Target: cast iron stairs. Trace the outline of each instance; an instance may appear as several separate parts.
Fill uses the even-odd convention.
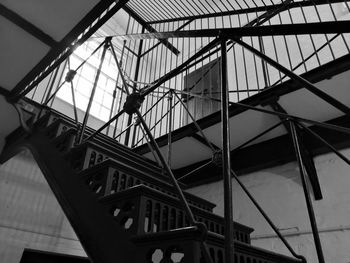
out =
[[[135,153],[130,149],[102,134],[97,135],[92,141],[75,146],[74,142],[77,135],[74,121],[55,111],[46,109],[34,126],[30,134],[19,128],[6,138],[6,144],[1,156],[1,164],[26,148],[30,149],[89,257],[95,263],[130,262],[163,262],[199,263],[204,262],[200,252],[202,233],[195,227],[190,227],[184,211],[166,176],[158,165]],[[185,192],[185,194],[197,221],[205,223],[209,232],[206,239],[212,259],[214,263],[224,263],[224,219],[212,213],[214,204]],[[250,234],[254,229],[235,222],[235,262],[244,263],[281,263],[298,262],[298,260],[255,247],[250,245]],[[87,135],[94,133],[93,129],[87,129]]]

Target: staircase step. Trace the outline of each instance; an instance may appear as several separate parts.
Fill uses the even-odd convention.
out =
[[[113,152],[117,152],[121,153],[131,159],[134,159],[141,164],[147,166],[156,171],[161,172],[162,168],[158,166],[155,162],[144,157],[134,152],[130,149],[104,134],[100,134],[93,138],[91,142],[99,145],[100,147]],[[59,115],[56,113],[48,112],[49,117],[42,118],[47,121],[46,123],[47,127],[57,127],[57,132],[54,136],[59,136],[63,132],[71,128],[76,130],[76,124],[70,119],[66,116]],[[87,135],[91,134],[96,131],[90,128],[87,128],[86,131]],[[60,126],[52,125],[55,123]]]
[[[80,174],[95,193],[99,196],[104,196],[123,191],[137,185],[145,185],[169,196],[176,197],[173,186],[163,179],[150,174],[145,173],[145,171],[136,169],[134,166],[129,166],[115,160],[108,159],[90,168],[83,170]],[[190,204],[198,208],[211,212],[215,206],[213,203],[186,192],[184,193]]]
[[[48,182],[90,258],[95,262],[113,262],[117,260],[123,262],[152,262],[153,253],[157,250],[164,254],[161,262],[202,263],[201,255],[201,239],[204,235],[195,228],[190,226],[182,204],[175,194],[171,185],[158,166],[104,135],[98,135],[95,140],[74,147],[77,132],[73,120],[49,112],[43,114],[36,123],[32,133],[25,133],[21,127],[7,137],[1,160],[6,160],[26,147],[30,148]],[[185,192],[186,197],[196,220],[205,224],[208,230],[206,241],[214,263],[223,263],[225,223],[223,218],[212,213],[215,205],[205,200]],[[235,262],[268,263],[295,263],[299,261],[288,257],[250,246],[250,235],[253,229],[234,221]],[[184,259],[174,260],[169,259],[173,254],[182,255]],[[87,134],[92,134],[93,130],[89,128]]]
[[[23,252],[21,259],[19,263],[91,263],[91,262],[87,257],[83,257],[65,254],[51,252],[35,250],[26,248]]]
[[[73,160],[72,164],[76,171],[83,170],[82,174],[90,174],[87,179],[89,183],[91,190],[99,194],[107,194],[107,191],[112,191],[110,184],[106,189],[108,182],[104,181],[108,176],[96,176],[102,173],[98,170],[104,167],[109,167],[114,170],[110,177],[116,171],[122,170],[127,179],[128,185],[120,186],[123,188],[130,186],[130,181],[132,181],[132,186],[137,183],[137,180],[142,180],[144,184],[164,192],[171,196],[175,196],[173,187],[168,182],[168,178],[162,174],[158,173],[139,165],[139,163],[124,159],[120,160],[120,157],[115,157],[115,152],[104,155],[105,149],[92,142],[88,142],[86,147],[84,145],[73,148],[76,131],[73,129],[67,128],[67,126],[59,120],[54,120],[47,128],[46,134],[51,138],[53,143],[61,151],[59,152],[67,153],[66,159]],[[188,193],[186,195],[191,204],[199,208],[210,211],[216,206],[214,204]],[[90,161],[93,155],[95,160],[92,164]],[[82,160],[84,155],[81,151],[85,152],[85,161]],[[68,152],[69,149],[80,154]],[[113,160],[108,158],[112,156]],[[91,174],[95,172],[95,176]]]
[[[138,185],[122,191],[100,198],[100,202],[105,205],[118,222],[122,222],[126,216],[125,211],[128,213],[127,217],[133,221],[133,229],[135,234],[141,234],[166,231],[189,226],[189,224],[183,209],[183,206],[178,198],[166,194],[157,190],[144,185]],[[224,218],[207,211],[198,208],[190,204],[193,213],[197,221],[202,222],[206,225],[209,231],[222,235],[225,233],[224,224]],[[250,234],[253,229],[234,221],[235,239],[250,244]],[[139,207],[140,211],[134,211],[130,214],[129,207]],[[124,209],[125,206],[129,209]]]
[[[120,147],[124,149],[124,150],[134,154],[135,152],[130,148],[120,143],[116,140],[109,136],[101,132],[102,133],[97,134],[96,138],[99,140],[106,142],[109,144],[115,145]],[[76,127],[76,123],[75,120],[63,114],[52,109],[51,108],[50,113],[53,117],[51,118],[59,118],[66,121],[66,122],[75,127]],[[88,136],[97,130],[95,130],[87,126],[86,129],[86,136]],[[155,161],[150,160],[153,164],[157,166],[158,165]],[[139,156],[146,160],[148,160],[148,159],[140,155]],[[54,119],[49,120],[52,121],[56,119]]]
[[[155,170],[153,167],[149,167],[147,164],[141,163],[136,159],[126,155],[123,153],[116,150],[114,151],[105,148],[93,142],[86,142],[71,149],[70,155],[71,161],[75,163],[74,166],[77,171],[83,170],[93,166],[105,160],[109,159],[113,159],[118,162],[122,162],[129,166],[133,166],[135,168],[163,179],[167,181],[167,178],[160,169]]]
[[[115,223],[109,212],[103,207],[99,201],[84,184],[84,182],[71,167],[65,157],[62,153],[60,147],[54,144],[58,138],[50,139],[45,130],[36,129],[33,133],[21,137],[14,141],[7,141],[1,156],[1,161],[5,160],[23,150],[23,146],[29,148],[42,171],[58,201],[70,222],[89,257],[96,262],[112,262],[117,258],[122,258],[127,259],[129,255],[134,249],[133,244],[129,241],[130,235],[125,230]],[[108,249],[107,247],[113,247]]]
[[[165,260],[171,257],[171,254],[175,254],[183,256],[181,263],[202,262],[200,255],[201,234],[196,227],[186,227],[188,228],[176,229],[171,231],[147,234],[134,235],[131,240],[141,249],[140,254],[144,255],[143,262],[147,262],[148,256],[154,254],[156,250],[163,252],[163,259],[161,258],[162,254],[160,252],[160,260]],[[276,253],[238,241],[234,241],[234,262],[251,263],[299,263],[302,261],[280,254]],[[209,232],[205,241],[208,247],[213,263],[224,263],[224,236]]]

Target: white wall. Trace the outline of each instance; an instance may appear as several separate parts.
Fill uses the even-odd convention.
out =
[[[242,176],[240,178],[277,226],[286,237],[296,252],[306,256],[309,263],[316,263],[317,261],[311,230],[307,214],[304,196],[301,184],[299,171],[297,163],[293,162],[288,164]],[[318,226],[325,256],[326,262],[339,263],[350,262],[350,167],[333,154],[327,154],[314,158],[324,198],[320,201],[313,201]],[[245,195],[233,179],[234,207],[234,219],[255,229],[252,235],[252,243],[257,246],[289,255],[286,249]],[[218,204],[214,212],[223,216],[224,211],[222,182],[216,182],[190,189],[190,192]],[[342,151],[346,156],[350,157],[350,149]]]
[[[4,164],[0,166],[0,262],[13,263],[19,263],[24,248],[29,248],[75,255],[86,256],[86,255],[68,221],[50,189],[38,166],[36,164],[33,158],[28,152],[24,152],[13,158]]]

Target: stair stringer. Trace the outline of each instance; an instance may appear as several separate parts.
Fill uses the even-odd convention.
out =
[[[130,236],[124,228],[114,221],[107,208],[100,203],[96,197],[84,183],[84,182],[70,166],[70,162],[64,158],[64,156],[54,145],[42,130],[35,130],[35,132],[29,135],[25,135],[21,132],[22,136],[16,136],[15,140],[7,141],[0,158],[0,163],[3,163],[11,158],[25,149],[29,149],[68,219],[90,260],[96,263],[135,262],[133,258],[136,254],[137,247],[130,240]]]

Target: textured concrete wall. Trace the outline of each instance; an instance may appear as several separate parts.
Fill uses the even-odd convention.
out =
[[[309,222],[297,164],[293,162],[288,164],[242,176],[241,179],[278,227],[297,252],[307,257],[309,263],[317,263],[317,259]],[[314,158],[324,198],[319,201],[313,201],[317,222],[319,227],[321,240],[325,256],[326,262],[339,263],[350,262],[350,167],[332,153]],[[254,245],[289,255],[286,249],[233,179],[234,207],[234,216],[237,221],[252,227],[256,230],[252,234]],[[215,211],[217,214],[224,215],[222,182],[216,182],[191,189],[190,192],[207,199],[217,204]],[[350,157],[350,150],[343,151],[346,156]]]
[[[0,262],[13,263],[18,263],[21,257],[24,248],[29,248],[85,256],[85,254],[76,236],[41,172],[32,157],[29,153],[24,152],[0,166]]]

